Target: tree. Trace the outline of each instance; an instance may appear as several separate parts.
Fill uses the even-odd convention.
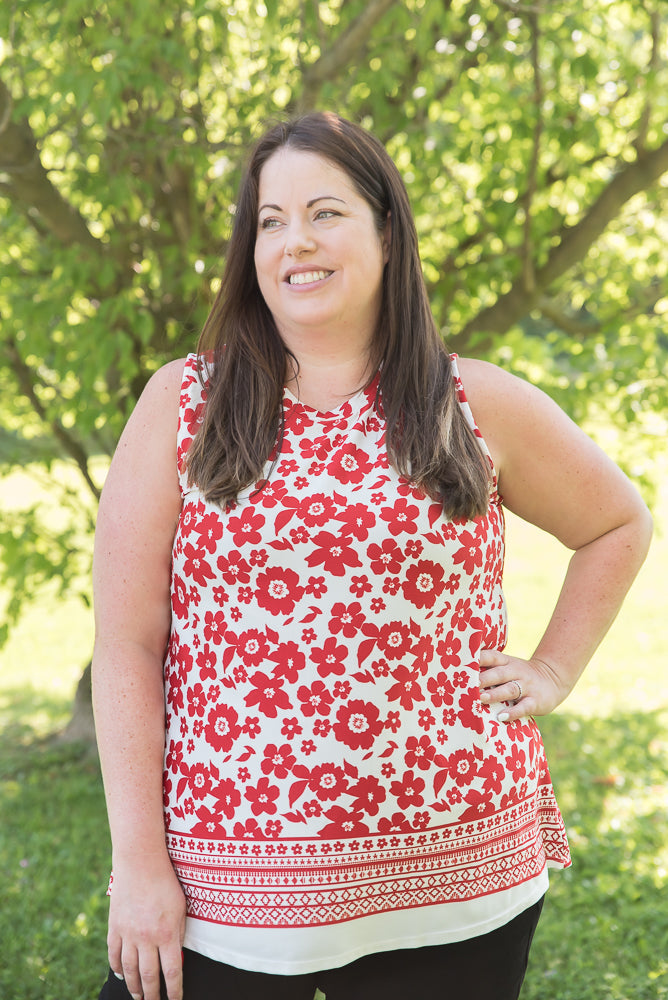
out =
[[[128,414],[151,373],[166,360],[191,350],[218,284],[234,209],[235,192],[246,151],[268,118],[317,107],[333,107],[373,129],[386,143],[409,187],[420,232],[424,268],[436,316],[453,349],[490,358],[544,385],[578,420],[611,419],[624,432],[619,457],[642,475],[666,400],[668,128],[667,7],[661,0],[558,2],[543,0],[263,0],[168,0],[159,6],[140,0],[7,0],[0,10],[0,400],[0,472],[22,463],[49,479],[61,515],[55,523],[33,507],[6,517],[0,532],[4,584],[9,593],[4,633],[25,602],[50,580],[87,600],[92,527],[104,469]]]

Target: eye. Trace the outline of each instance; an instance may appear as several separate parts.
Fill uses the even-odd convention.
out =
[[[266,217],[260,221],[260,229],[265,230],[276,228],[280,224],[280,220],[274,217]]]
[[[318,219],[327,219],[341,215],[340,213],[332,209],[324,209],[324,208],[317,211],[315,218]]]

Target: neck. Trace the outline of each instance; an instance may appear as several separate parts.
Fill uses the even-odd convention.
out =
[[[350,357],[329,358],[322,355],[304,357],[297,356],[298,369],[291,363],[286,387],[302,402],[317,409],[326,410],[335,408],[364,386],[372,374],[372,364],[367,350]]]

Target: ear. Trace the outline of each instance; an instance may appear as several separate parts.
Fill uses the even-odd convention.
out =
[[[386,223],[383,232],[383,251],[384,263],[387,264],[390,255],[390,251],[392,234],[392,229],[391,212],[388,210]]]

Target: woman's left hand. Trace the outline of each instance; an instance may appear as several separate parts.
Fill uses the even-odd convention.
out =
[[[530,716],[547,715],[565,699],[569,691],[554,668],[544,661],[534,658],[527,660],[509,655],[496,649],[482,650],[480,658],[480,678],[481,700],[484,705],[501,702],[505,702],[497,716],[499,721],[506,723]]]

